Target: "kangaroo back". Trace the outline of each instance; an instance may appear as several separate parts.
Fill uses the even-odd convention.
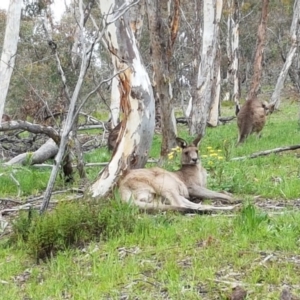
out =
[[[238,139],[238,144],[244,142],[247,137],[251,134],[255,132],[260,133],[264,126],[266,121],[266,115],[274,110],[274,105],[268,104],[264,102],[264,103],[257,99],[258,98],[254,98],[245,102],[245,103],[241,108],[237,116],[237,122],[239,134]]]

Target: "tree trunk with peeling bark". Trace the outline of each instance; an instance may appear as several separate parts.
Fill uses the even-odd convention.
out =
[[[290,34],[291,46],[289,51],[282,69],[277,80],[277,82],[271,98],[271,103],[275,103],[275,109],[278,109],[280,105],[280,94],[284,84],[287,75],[297,49],[299,40],[299,33],[300,11],[300,0],[295,0],[293,14],[293,18],[290,30]]]
[[[14,66],[16,54],[17,54],[17,48],[19,35],[20,23],[21,14],[22,0],[10,0],[10,1],[7,13],[6,27],[4,40],[1,57],[0,64],[0,118],[0,122],[1,122],[5,104],[6,99],[9,87],[10,81]]]
[[[217,13],[222,5],[222,0],[208,0],[203,2],[203,29],[202,40],[201,59],[198,70],[197,89],[197,98],[194,98],[192,108],[190,130],[190,135],[200,134],[204,136],[212,102],[212,92],[214,80],[215,68],[214,63],[217,55],[218,35],[217,25],[218,15]]]
[[[121,19],[117,16],[127,10],[130,4],[129,1],[114,0],[100,1],[100,9],[105,21],[111,23],[106,27],[105,40],[106,44],[111,54],[114,67],[114,71],[118,76],[120,83],[120,104],[123,116],[119,137],[110,162],[102,171],[97,181],[90,187],[90,191],[94,197],[101,197],[107,194],[117,181],[119,174],[129,168],[142,168],[146,164],[150,147],[151,147],[155,123],[155,112],[153,95],[150,80],[141,59],[130,23],[128,12],[124,13]]]
[[[176,144],[175,138],[177,134],[176,123],[173,110],[174,104],[172,83],[174,79],[172,75],[171,64],[173,46],[176,39],[179,27],[179,11],[180,1],[157,1],[147,0],[147,9],[151,46],[153,77],[154,80],[153,84],[156,95],[159,101],[161,122],[162,137],[161,156],[165,157]]]
[[[253,74],[251,82],[251,86],[247,96],[247,100],[255,98],[257,95],[260,87],[260,83],[262,74],[262,63],[266,37],[267,22],[268,10],[269,0],[263,0],[262,3],[262,10],[260,22],[257,33],[257,41],[254,61],[254,65]]]
[[[139,43],[141,36],[143,24],[145,13],[145,0],[141,0],[131,8],[129,12],[130,14],[130,25],[136,41],[138,47],[139,47]],[[112,80],[111,91],[112,89],[111,96],[110,108],[111,124],[111,129],[117,126],[120,121],[119,119],[120,113],[120,97],[121,99],[120,92],[121,84],[117,75]]]

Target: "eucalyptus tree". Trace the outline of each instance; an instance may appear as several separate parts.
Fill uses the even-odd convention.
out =
[[[111,56],[114,68],[114,73],[118,78],[119,84],[112,87],[119,90],[112,90],[112,93],[117,92],[120,96],[120,105],[123,116],[122,122],[120,128],[120,133],[116,142],[116,147],[109,163],[101,172],[98,179],[91,185],[90,190],[94,197],[99,197],[107,194],[117,181],[121,172],[129,168],[141,168],[146,164],[154,133],[155,119],[155,111],[153,93],[149,77],[143,64],[141,58],[133,32],[130,25],[129,8],[138,2],[132,2],[128,0],[109,0],[105,1],[100,1],[99,6],[103,17],[103,21],[105,32],[104,40]]]
[[[255,98],[259,92],[262,74],[262,69],[263,55],[265,46],[266,38],[267,22],[268,12],[269,0],[263,0],[262,3],[262,7],[260,21],[257,31],[257,38],[255,54],[253,66],[253,73],[251,81],[251,85],[247,95],[247,100]]]
[[[160,117],[162,135],[161,156],[165,157],[176,144],[175,139],[177,134],[174,112],[173,82],[175,77],[172,71],[171,66],[173,47],[178,34],[179,24],[179,18],[180,14],[179,10],[180,0],[172,1],[147,0],[147,13],[149,25],[152,58],[153,78],[153,83],[155,94],[158,99],[157,106],[160,106],[156,110]]]
[[[272,94],[271,101],[271,103],[275,103],[275,108],[278,109],[280,105],[280,94],[290,67],[291,65],[299,44],[300,32],[300,0],[295,0],[294,5],[293,13],[293,17],[290,29],[290,48],[285,60],[285,62],[280,73],[274,90]]]
[[[229,13],[228,11],[227,28],[227,33],[226,46],[228,63],[227,76],[226,80],[228,84],[229,91],[229,98],[233,100],[235,104],[239,106],[239,93],[240,95],[239,86],[239,34],[240,12],[240,6],[241,8],[240,0],[228,0],[227,2]]]
[[[218,68],[215,64],[218,51],[219,39],[218,33],[223,1],[221,0],[208,0],[203,2],[203,32],[202,37],[201,60],[199,65],[197,83],[197,96],[193,99],[192,104],[193,110],[192,108],[191,116],[190,133],[193,135],[197,133],[198,134],[204,135],[212,104],[213,94],[217,95],[213,91],[217,82],[216,80],[216,76]],[[218,105],[217,102],[213,105]],[[216,101],[218,101],[217,96]]]
[[[15,63],[15,59],[17,54],[17,50],[19,35],[22,3],[22,0],[10,0],[8,9],[7,14],[6,28],[1,57],[0,64],[0,123],[1,123],[3,112],[11,78]]]

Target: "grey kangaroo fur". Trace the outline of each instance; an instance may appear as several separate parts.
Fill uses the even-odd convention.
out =
[[[270,104],[261,101],[257,98],[253,98],[245,102],[241,109],[236,108],[237,116],[237,123],[239,132],[238,139],[238,144],[243,143],[249,135],[255,132],[260,136],[260,132],[261,132],[265,124],[267,115],[273,113],[275,104]]]
[[[124,201],[128,202],[132,201],[141,208],[148,210],[183,210],[190,209],[195,210],[202,209],[205,205],[193,203],[187,198],[194,197],[212,199],[218,199],[228,203],[234,201],[231,196],[221,193],[215,192],[206,188],[207,177],[207,173],[201,164],[198,151],[198,144],[201,138],[197,137],[189,146],[184,139],[177,138],[178,145],[182,148],[181,167],[178,171],[172,172],[167,171],[158,167],[146,169],[135,169],[128,171],[119,183],[119,189],[121,197]]]

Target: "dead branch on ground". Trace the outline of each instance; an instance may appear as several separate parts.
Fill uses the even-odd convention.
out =
[[[265,156],[274,153],[279,153],[285,151],[291,150],[295,150],[300,148],[300,147],[299,143],[298,145],[294,145],[290,146],[276,148],[269,150],[262,151],[254,153],[248,156],[237,157],[230,159],[234,161],[238,160],[242,160],[250,158],[255,158],[261,156]]]

